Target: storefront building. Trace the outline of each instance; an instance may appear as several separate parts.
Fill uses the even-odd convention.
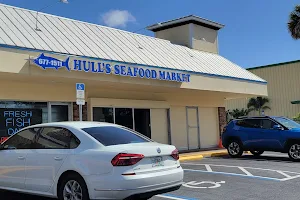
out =
[[[262,78],[268,82],[268,95],[269,103],[267,104],[271,109],[264,110],[265,115],[276,116],[282,116],[287,117],[292,119],[297,116],[300,112],[300,92],[298,86],[300,83],[299,75],[300,73],[300,60],[292,61],[261,66],[254,67],[248,69],[248,71]],[[247,108],[247,104],[250,98],[239,98],[235,99],[226,101],[226,109],[230,110],[234,109],[238,109]],[[258,115],[258,112],[252,112],[248,115]]]
[[[76,83],[85,83],[85,104],[83,108],[83,120],[89,120],[116,123],[133,129],[159,142],[175,145],[179,150],[190,150],[217,147],[220,131],[225,122],[225,98],[247,97],[254,95],[267,95],[267,88],[266,81],[231,62],[218,54],[218,31],[223,25],[194,16],[189,16],[147,27],[155,33],[156,37],[145,36],[107,27],[87,23],[41,13],[38,16],[38,27],[36,27],[36,12],[0,4],[0,130],[1,137],[5,137],[10,135],[20,128],[36,123],[73,120],[78,120],[78,107],[76,103]]]

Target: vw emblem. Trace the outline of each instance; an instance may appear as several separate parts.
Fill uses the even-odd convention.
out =
[[[157,152],[160,153],[161,153],[161,149],[159,148],[157,148]]]

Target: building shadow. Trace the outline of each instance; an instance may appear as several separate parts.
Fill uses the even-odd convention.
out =
[[[51,198],[42,197],[38,196],[35,196],[24,194],[13,192],[6,191],[0,190],[0,194],[1,200],[54,200]]]

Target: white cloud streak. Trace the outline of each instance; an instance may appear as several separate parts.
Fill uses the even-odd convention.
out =
[[[125,10],[111,10],[101,15],[101,21],[106,25],[110,27],[120,27],[124,28],[126,27],[128,23],[136,22],[136,19],[129,11]]]

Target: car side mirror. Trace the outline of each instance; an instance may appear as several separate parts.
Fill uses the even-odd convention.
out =
[[[283,130],[283,127],[279,125],[275,125],[274,124],[273,129],[278,130]]]

